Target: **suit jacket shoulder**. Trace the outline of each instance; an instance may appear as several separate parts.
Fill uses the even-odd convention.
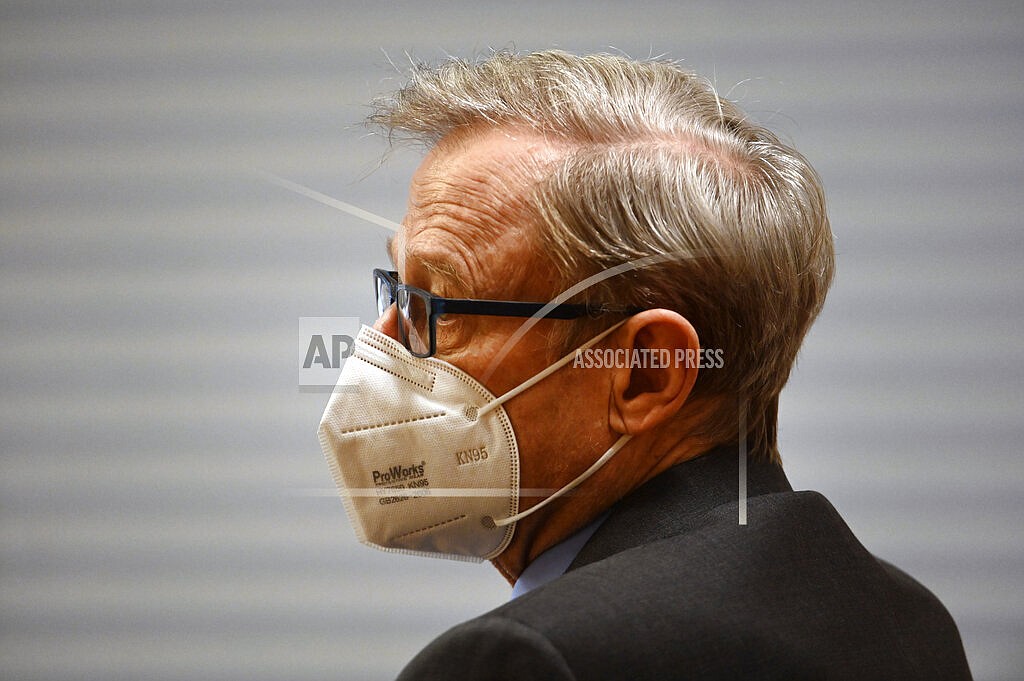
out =
[[[746,526],[738,525],[735,492],[736,454],[730,460],[710,458],[678,466],[623,500],[583,549],[567,575],[452,630],[427,647],[404,671],[401,679],[749,679],[970,679],[956,627],[944,608],[929,591],[897,569],[876,559],[859,543],[830,504],[816,492],[792,492],[780,469],[751,463]]]

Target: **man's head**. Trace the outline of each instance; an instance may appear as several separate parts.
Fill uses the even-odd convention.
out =
[[[777,400],[806,332],[823,303],[833,270],[832,241],[819,180],[804,158],[717,95],[708,82],[667,62],[637,62],[609,55],[578,57],[558,51],[520,56],[501,52],[475,64],[452,60],[436,69],[418,69],[405,89],[380,104],[372,119],[395,138],[412,137],[432,148],[412,182],[408,215],[390,250],[403,280],[442,296],[547,301],[586,278],[614,269],[622,272],[580,292],[574,300],[626,304],[648,310],[632,317],[606,341],[626,348],[719,349],[725,365],[700,371],[690,368],[560,372],[507,405],[520,442],[525,487],[557,488],[614,440],[615,432],[644,433],[651,460],[635,452],[594,482],[608,492],[577,516],[586,518],[663,468],[657,449],[682,447],[690,455],[738,438],[738,411],[745,409],[750,451],[774,459]],[[437,355],[484,381],[498,395],[618,319],[544,321],[529,332],[496,368],[490,362],[523,322],[515,318],[454,316],[439,322]],[[539,517],[526,530],[538,547],[555,543],[565,528],[547,530]],[[377,325],[386,330],[395,322],[384,317]]]
[[[521,293],[553,295],[597,272],[660,253],[666,259],[601,282],[582,293],[580,299],[618,302],[677,311],[694,325],[703,347],[723,350],[725,367],[700,372],[693,395],[720,398],[721,410],[705,425],[707,439],[717,442],[736,439],[737,406],[745,400],[752,452],[775,458],[775,413],[778,395],[787,380],[803,338],[822,305],[834,270],[832,240],[819,178],[803,156],[751,121],[733,104],[719,97],[710,82],[669,62],[639,62],[612,55],[578,56],[552,51],[520,56],[501,52],[475,64],[453,60],[435,69],[419,68],[405,88],[381,103],[371,120],[385,128],[393,138],[411,138],[433,145],[457,144],[485,132],[502,131],[508,140],[505,157],[494,160],[494,188],[482,196],[487,204],[505,211],[491,220],[492,235],[511,234],[527,260],[510,259],[498,278],[505,292],[530,285],[536,290]],[[562,349],[595,332],[594,323],[563,323]],[[544,262],[546,275],[556,280],[539,282],[531,259]]]

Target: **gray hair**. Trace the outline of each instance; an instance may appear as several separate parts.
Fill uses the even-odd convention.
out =
[[[717,400],[719,407],[700,434],[712,444],[736,439],[741,409],[746,412],[749,451],[775,460],[778,395],[788,379],[803,338],[822,306],[835,269],[833,245],[820,179],[805,158],[720,96],[708,81],[668,61],[635,61],[615,55],[575,56],[558,50],[522,55],[502,51],[475,62],[452,59],[436,68],[415,67],[406,87],[378,103],[370,121],[383,127],[392,139],[406,137],[432,144],[451,134],[481,126],[525,127],[555,142],[556,159],[535,163],[525,199],[537,218],[539,244],[558,269],[567,287],[589,275],[638,259],[664,255],[656,263],[594,286],[583,297],[677,311],[693,323],[703,347],[722,350],[724,367],[700,371],[692,396]],[[564,342],[570,345],[593,331],[593,322],[582,322]]]

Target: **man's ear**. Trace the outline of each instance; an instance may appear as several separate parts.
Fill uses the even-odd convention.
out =
[[[636,314],[623,324],[610,338],[617,347],[616,358],[626,360],[616,362],[613,368],[612,391],[609,402],[609,424],[615,431],[622,433],[637,434],[650,430],[675,416],[688,398],[697,377],[700,352],[699,340],[696,331],[687,319],[675,312],[663,309],[653,309]]]

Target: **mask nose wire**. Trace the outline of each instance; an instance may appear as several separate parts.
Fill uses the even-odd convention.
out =
[[[633,437],[629,434],[623,434],[606,452],[585,471],[572,481],[545,499],[526,510],[518,514],[497,520],[490,518],[495,527],[502,527],[518,521],[528,516],[569,492],[595,473],[606,463]]]
[[[628,320],[623,320],[602,332],[578,348],[571,351],[548,367],[509,391],[478,409],[476,413],[478,418],[482,417],[502,404],[520,394],[561,368],[575,358],[577,351],[589,348],[604,338]]]

